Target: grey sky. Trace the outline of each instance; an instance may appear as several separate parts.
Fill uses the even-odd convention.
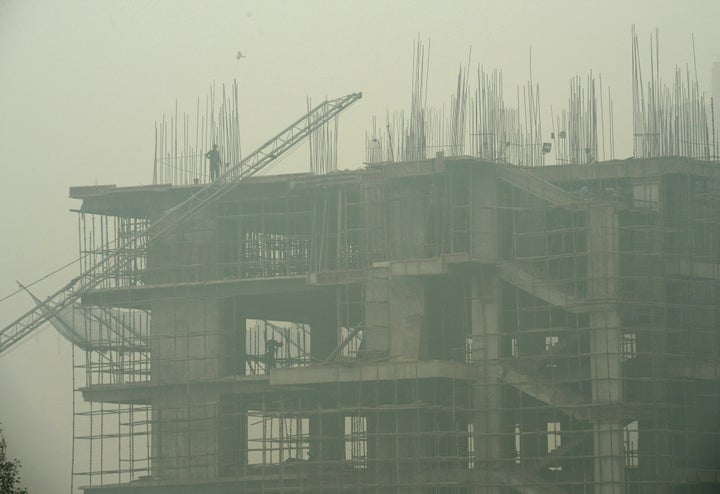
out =
[[[110,183],[134,185],[151,183],[154,121],[173,111],[176,97],[181,108],[193,113],[196,98],[205,96],[211,83],[239,81],[243,150],[248,152],[304,112],[306,95],[318,100],[363,90],[365,97],[341,117],[339,168],[357,168],[364,159],[364,131],[370,128],[372,115],[409,107],[412,45],[416,38],[431,39],[429,103],[445,104],[454,87],[458,65],[465,62],[472,45],[472,67],[503,68],[508,94],[528,79],[528,49],[532,45],[534,78],[540,85],[545,134],[549,134],[549,108],[566,106],[570,77],[593,70],[614,93],[617,156],[631,155],[630,98],[630,26],[635,23],[646,55],[650,34],[660,28],[662,74],[669,78],[674,66],[692,61],[691,33],[695,35],[699,79],[707,90],[712,62],[720,53],[720,4],[717,0],[659,1],[638,0],[476,1],[230,1],[0,1],[0,143],[5,177],[0,181],[2,248],[0,264],[0,298],[15,289],[15,280],[30,282],[77,256],[76,217],[67,210],[77,205],[66,197],[70,185]],[[72,417],[71,347],[49,328],[0,359],[0,418],[13,455],[22,458],[24,483],[34,492],[62,492],[69,483],[70,442]],[[24,297],[16,297],[0,303],[0,325],[8,324],[30,304]],[[38,286],[37,293],[44,296],[76,275],[76,267]],[[299,151],[279,171],[306,171],[308,153]],[[239,49],[247,56],[239,61],[234,57]]]

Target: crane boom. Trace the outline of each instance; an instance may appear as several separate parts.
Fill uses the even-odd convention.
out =
[[[336,99],[323,101],[266,142],[245,158],[231,166],[216,180],[206,185],[199,191],[183,202],[169,210],[160,218],[144,229],[127,238],[118,248],[99,262],[89,268],[82,274],[25,313],[0,331],[0,355],[13,345],[102,283],[112,277],[118,266],[123,262],[129,262],[132,252],[146,247],[149,242],[164,234],[187,218],[214,203],[233,189],[237,182],[258,173],[282,156],[297,146],[313,132],[331,120],[363,96],[359,91]]]

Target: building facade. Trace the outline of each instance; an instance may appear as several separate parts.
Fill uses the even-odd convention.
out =
[[[676,157],[529,168],[440,155],[432,160],[371,165],[359,171],[258,177],[241,181],[233,191],[134,249],[125,242],[203,186],[73,187],[70,196],[81,200],[79,236],[85,267],[101,265],[104,282],[83,297],[84,325],[93,344],[77,361],[82,401],[76,409],[76,483],[88,493],[267,493],[271,492],[490,493],[708,493],[720,490],[720,171],[715,165]],[[124,255],[104,266],[120,245]]]

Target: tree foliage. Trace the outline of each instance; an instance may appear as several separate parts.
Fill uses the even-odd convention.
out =
[[[7,444],[0,428],[0,493],[15,494],[28,494],[27,489],[20,487],[20,461],[16,459],[7,459]]]

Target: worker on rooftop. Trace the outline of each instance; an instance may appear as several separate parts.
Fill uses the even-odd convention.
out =
[[[210,160],[210,177],[211,181],[215,180],[219,177],[221,160],[220,153],[218,150],[218,145],[213,143],[213,148],[206,153],[205,157]]]

